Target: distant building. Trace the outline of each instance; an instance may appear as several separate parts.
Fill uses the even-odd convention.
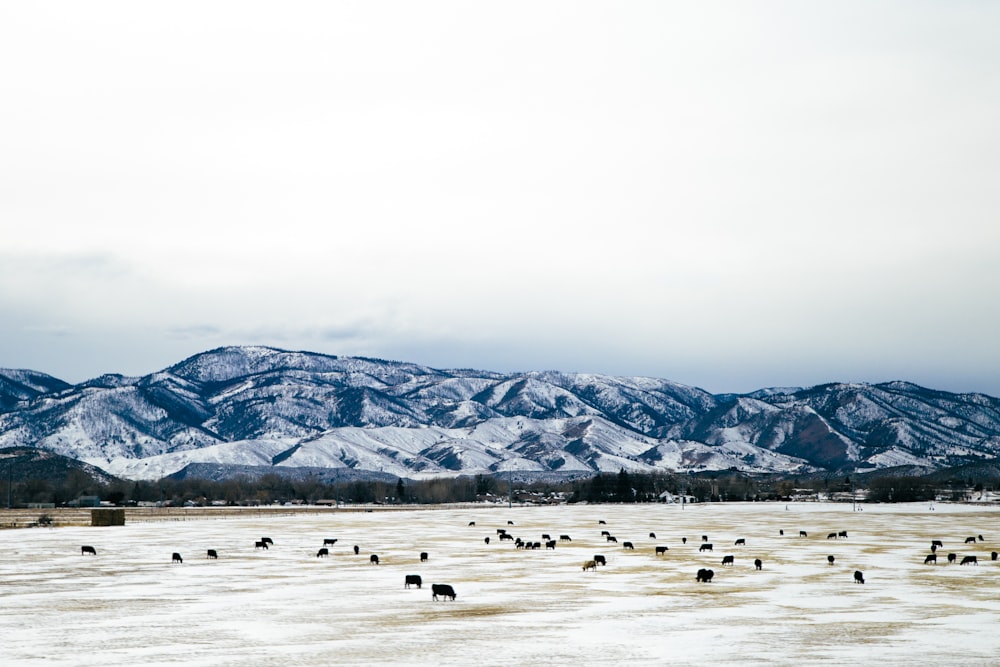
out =
[[[678,495],[673,494],[668,491],[665,491],[658,496],[659,502],[670,504],[676,504],[674,503],[682,504],[698,502],[693,495],[676,494]]]

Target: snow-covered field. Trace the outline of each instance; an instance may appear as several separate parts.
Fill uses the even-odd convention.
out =
[[[1000,509],[949,504],[871,505],[856,513],[851,505],[794,503],[667,506],[580,506],[357,512],[331,510],[329,514],[135,523],[123,527],[8,530],[0,533],[0,661],[4,665],[86,666],[183,665],[695,665],[1000,664],[1000,563],[989,559],[1000,547]],[[497,539],[497,527],[532,541],[569,534],[554,550],[523,551]],[[451,583],[459,595],[455,602],[431,600],[431,583]],[[932,538],[943,540],[939,565],[924,565]],[[608,566],[584,573],[582,563],[598,552],[607,556]],[[948,553],[978,556],[979,566],[946,563]],[[716,571],[713,583],[695,583],[695,572],[703,566]],[[325,538],[338,538],[327,559],[315,557]],[[421,574],[424,588],[403,588],[406,574]],[[253,547],[264,535],[275,542],[266,552]],[[703,534],[715,545],[713,552],[698,552]],[[81,545],[94,545],[97,556],[80,555]],[[829,532],[848,531],[847,539],[826,539]],[[854,570],[864,571],[865,585],[853,583]],[[726,554],[735,555],[734,567],[719,565]],[[607,543],[600,530],[609,530],[620,542]],[[657,544],[670,547],[664,556],[653,555]],[[182,553],[183,564],[170,563],[174,551]],[[218,560],[206,559],[207,548],[218,550]],[[369,555],[378,554],[381,565],[370,565]],[[753,559],[763,559],[763,570],[754,570]],[[986,539],[965,545],[967,535]]]

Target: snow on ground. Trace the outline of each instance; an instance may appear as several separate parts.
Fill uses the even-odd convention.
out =
[[[1000,562],[990,561],[990,552],[1000,550],[1000,508],[944,504],[868,505],[856,513],[848,503],[739,504],[456,508],[366,512],[330,509],[329,513],[288,516],[250,510],[246,517],[139,523],[118,527],[7,530],[0,533],[0,649],[4,665],[88,666],[281,664],[286,665],[693,665],[996,664],[1000,650]],[[497,527],[532,541],[569,534],[554,550],[523,551],[497,539]],[[459,594],[456,602],[431,600],[431,583],[451,583]],[[944,540],[940,565],[923,565],[932,538]],[[581,564],[598,552],[607,556],[608,566],[583,573]],[[946,553],[978,556],[979,566],[946,564]],[[712,584],[695,583],[695,571],[704,566],[716,571]],[[421,574],[424,588],[403,589],[406,574]],[[338,538],[327,559],[315,557],[325,538]],[[256,550],[253,543],[266,535],[275,541],[270,550]],[[713,552],[698,552],[703,533],[714,546]],[[95,546],[97,557],[79,553],[83,544]],[[852,582],[855,569],[864,571],[865,585]],[[735,555],[734,567],[719,565],[726,554]],[[605,541],[602,528],[617,536],[618,545]],[[170,563],[174,550],[184,555],[183,564]],[[827,534],[845,530],[848,538],[827,539]],[[206,549],[217,549],[219,560],[206,559]],[[965,537],[981,535],[986,539],[965,545]],[[663,556],[653,554],[657,544],[670,548]],[[763,559],[763,570],[754,570],[753,558]]]

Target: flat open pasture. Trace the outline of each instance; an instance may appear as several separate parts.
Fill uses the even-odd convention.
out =
[[[324,665],[695,664],[734,665],[883,664],[990,665],[1000,659],[1000,565],[990,554],[1000,550],[1000,508],[943,504],[868,505],[855,512],[850,504],[721,503],[688,505],[609,505],[307,513],[276,516],[258,512],[224,519],[129,523],[125,526],[37,528],[0,532],[0,653],[4,665]],[[457,601],[431,601],[431,583],[452,584]],[[497,528],[543,547],[526,551],[498,538]],[[937,566],[923,564],[934,539],[943,541]],[[608,560],[594,572],[581,569],[597,553]],[[695,582],[698,568],[715,570],[712,583]],[[421,575],[423,588],[403,588],[408,574]],[[316,557],[326,538],[336,538],[327,557]],[[269,549],[254,548],[264,535],[274,540]],[[958,565],[965,555],[977,555],[978,565]],[[544,549],[543,533],[558,541],[554,549]],[[81,545],[93,545],[97,555],[81,555]],[[864,572],[865,585],[854,583],[854,570]],[[608,530],[619,542],[608,542],[600,531]],[[725,555],[733,555],[733,565],[720,565]],[[704,535],[713,551],[700,551]],[[170,561],[176,551],[184,563]],[[848,537],[827,538],[844,530]]]

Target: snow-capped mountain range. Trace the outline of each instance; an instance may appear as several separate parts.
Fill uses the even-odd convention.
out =
[[[218,471],[254,468],[367,471],[406,478],[513,471],[544,473],[695,471],[735,468],[748,472],[856,471],[907,465],[938,469],[996,457],[1000,451],[1000,400],[981,394],[951,394],[901,382],[877,384],[830,384],[807,388],[764,389],[746,395],[717,395],[661,379],[553,372],[501,373],[472,370],[440,370],[409,363],[288,351],[267,347],[226,347],[199,354],[161,371],[140,378],[109,374],[75,385],[33,371],[0,369],[0,447],[29,446],[53,451],[129,479],[155,479],[206,463]]]

